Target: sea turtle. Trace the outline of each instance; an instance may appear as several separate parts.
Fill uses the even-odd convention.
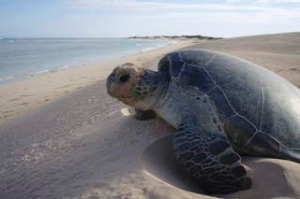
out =
[[[154,113],[176,128],[176,132],[173,137],[173,146],[176,159],[186,172],[192,176],[204,191],[210,194],[224,194],[250,188],[252,183],[247,171],[241,162],[241,155],[246,155],[268,157],[284,159],[300,162],[300,92],[298,88],[269,70],[244,60],[227,55],[211,51],[195,49],[172,52],[166,55],[160,60],[157,72],[144,68],[132,63],[127,63],[114,69],[107,79],[107,91],[111,96],[136,109],[137,118],[144,119],[152,118]]]

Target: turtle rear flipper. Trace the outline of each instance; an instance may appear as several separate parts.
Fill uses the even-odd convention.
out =
[[[156,113],[152,110],[140,110],[135,108],[135,113],[134,117],[139,120],[150,120],[156,118]]]
[[[251,188],[252,183],[250,177],[248,177],[246,170],[242,164],[240,156],[233,150],[225,136],[221,132],[207,133],[195,128],[187,128],[183,125],[181,125],[174,136],[173,142],[176,158],[179,163],[183,168],[186,171],[197,181],[204,192],[211,194],[225,194],[237,191]]]
[[[300,163],[300,152],[299,150],[295,150],[286,148],[284,148],[281,153],[281,158],[284,159],[290,160],[296,162]]]

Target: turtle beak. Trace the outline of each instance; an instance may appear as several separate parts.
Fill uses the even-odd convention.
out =
[[[141,75],[145,74],[145,70],[141,67],[137,65],[135,65],[131,63],[127,63],[120,66],[116,67],[108,77],[107,76],[106,85],[107,93],[112,97],[117,99],[122,102],[128,105],[132,106],[136,103],[137,99],[136,96],[134,96],[132,92],[135,88],[135,84],[139,81]]]
[[[131,84],[127,84],[131,79],[132,75],[131,75],[130,71],[125,70],[119,67],[116,67],[113,71],[107,78],[106,83],[106,87],[107,93],[111,96],[115,98],[120,98],[129,97],[131,88]]]

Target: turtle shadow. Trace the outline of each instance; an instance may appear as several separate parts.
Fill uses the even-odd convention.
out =
[[[277,198],[281,197],[288,198],[296,195],[290,186],[285,173],[286,172],[281,163],[285,164],[285,160],[280,160],[265,158],[247,157],[243,157],[243,163],[250,169],[249,174],[252,179],[253,185],[251,189],[246,190],[226,195],[220,197],[233,199],[240,198],[246,199],[255,198]],[[145,150],[141,158],[141,164],[147,174],[158,180],[183,190],[200,194],[205,194],[197,185],[193,179],[189,177],[176,161],[174,155],[172,147],[172,134],[156,141]]]

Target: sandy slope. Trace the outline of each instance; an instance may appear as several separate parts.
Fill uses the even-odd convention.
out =
[[[148,198],[196,198],[201,199],[214,197],[202,195],[200,191],[182,172],[173,159],[170,141],[170,137],[174,130],[159,119],[141,122],[134,119],[123,105],[112,99],[105,92],[105,81],[103,80],[58,99],[53,100],[34,110],[2,123],[0,127],[0,198],[6,199],[55,198],[88,198],[92,199],[113,198],[135,198],[139,199]],[[253,178],[253,189],[225,196],[227,198],[300,198],[300,165],[289,161],[260,158],[244,158],[243,161],[252,169],[251,174]],[[299,43],[281,41],[287,39],[299,39],[300,34],[289,34],[291,35],[263,36],[271,40],[275,37],[276,41],[268,43],[276,46],[278,56],[265,57],[263,53],[273,53],[274,46],[262,52],[260,42],[255,45],[261,36],[255,37],[231,39],[222,41],[215,41],[196,46],[211,49],[218,47],[221,51],[246,57],[251,44],[251,52],[258,56],[249,56],[245,58],[259,64],[257,57],[262,57],[270,67],[282,62],[282,58],[289,60],[290,53],[285,49],[300,49]],[[151,67],[161,55],[146,60],[146,65]],[[288,63],[281,69],[287,72],[290,68]],[[235,50],[232,50],[233,46],[241,46]],[[279,42],[278,46],[273,43]]]

